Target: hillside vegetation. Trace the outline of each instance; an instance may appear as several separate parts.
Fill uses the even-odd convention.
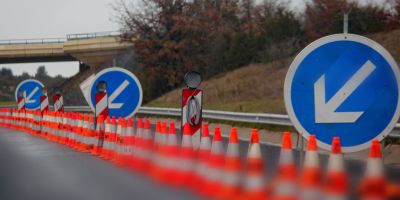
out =
[[[232,111],[254,112],[285,113],[283,97],[283,86],[284,80],[287,70],[293,58],[283,60],[264,64],[253,64],[222,74],[213,77],[203,82],[200,88],[204,90],[204,107],[207,109],[212,109]],[[379,33],[370,35],[368,37],[383,45],[392,55],[399,64],[400,58],[400,29],[395,31]],[[181,88],[172,91],[148,103],[147,106],[176,107],[180,107],[181,95]]]

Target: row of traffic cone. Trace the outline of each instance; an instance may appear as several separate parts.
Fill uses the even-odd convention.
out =
[[[131,119],[126,120],[122,118],[118,119],[114,117],[98,117],[95,121],[93,116],[69,112],[62,113],[49,111],[44,113],[32,111],[19,111],[8,109],[0,109],[0,125],[28,132],[33,135],[42,137],[54,142],[60,143],[82,152],[86,152],[112,162],[119,166],[147,175],[157,182],[177,187],[189,188],[206,198],[219,199],[274,199],[278,200],[348,199],[350,191],[339,138],[333,138],[332,147],[327,169],[324,173],[320,168],[317,143],[314,135],[309,135],[304,164],[301,170],[297,169],[293,156],[290,132],[284,132],[279,162],[276,173],[271,181],[266,180],[266,167],[262,154],[257,129],[252,129],[246,162],[242,163],[239,146],[238,133],[236,128],[232,128],[226,153],[224,150],[221,131],[217,126],[211,139],[208,125],[204,124],[202,131],[200,146],[196,152],[193,148],[190,129],[188,125],[183,128],[181,144],[179,145],[175,124],[157,121],[154,135],[151,133],[150,120],[138,118],[135,122]],[[385,179],[382,161],[382,155],[379,142],[375,140],[371,143],[370,156],[367,163],[366,174],[359,187],[358,192],[360,199],[386,199],[399,197],[400,193],[398,186],[390,183]]]

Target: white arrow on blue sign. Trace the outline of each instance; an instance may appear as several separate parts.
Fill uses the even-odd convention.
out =
[[[96,85],[101,81],[104,81],[106,84],[106,89],[108,96],[108,100],[109,116],[122,117],[126,118],[134,115],[141,105],[143,96],[142,87],[136,76],[127,70],[117,67],[111,67],[113,68],[108,68],[101,71],[96,75],[89,88],[90,96],[90,105],[93,111],[95,107],[95,95],[97,91]]]
[[[39,109],[40,105],[40,96],[42,96],[42,89],[44,86],[40,81],[33,79],[29,79],[22,81],[17,87],[15,91],[15,98],[17,102],[18,95],[18,91],[22,91],[25,99],[25,105],[26,109],[30,110],[34,110]]]
[[[400,74],[397,64],[390,54],[379,44],[367,38],[351,34],[337,34],[322,38],[308,45],[293,61],[285,78],[284,95],[286,109],[291,120],[295,127],[307,139],[309,134],[315,134],[320,147],[329,150],[332,138],[336,136],[340,137],[344,152],[353,152],[368,148],[371,140],[375,139],[382,140],[394,127],[399,117],[400,97],[399,80]]]

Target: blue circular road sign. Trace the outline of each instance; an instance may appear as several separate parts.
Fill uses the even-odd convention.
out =
[[[40,96],[42,96],[42,89],[44,86],[40,81],[32,79],[27,79],[18,84],[18,85],[15,91],[15,100],[17,101],[19,91],[22,91],[25,99],[25,108],[29,110],[34,110],[39,109],[40,105]]]
[[[394,127],[399,117],[399,69],[394,59],[381,45],[367,38],[351,34],[336,34],[319,39],[307,46],[293,61],[285,78],[284,93],[285,105],[289,116],[296,129],[307,139],[309,134],[316,134],[319,146],[325,149],[330,149],[332,138],[336,136],[340,137],[344,152],[353,152],[368,148],[371,140],[376,139],[382,140]]]
[[[104,81],[106,84],[106,89],[108,97],[109,116],[122,117],[126,118],[134,115],[141,105],[143,96],[142,87],[136,76],[127,70],[117,67],[111,67],[113,68],[108,68],[101,71],[96,75],[90,86],[90,105],[93,111],[95,108],[95,95],[97,91],[96,85],[101,81]]]

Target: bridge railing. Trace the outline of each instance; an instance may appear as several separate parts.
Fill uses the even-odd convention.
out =
[[[72,40],[87,39],[101,37],[106,37],[117,36],[121,35],[121,32],[119,31],[109,31],[105,32],[101,32],[87,33],[69,34],[67,36],[67,40]]]
[[[68,40],[72,40],[87,39],[101,37],[111,37],[120,36],[122,32],[118,31],[108,31],[104,32],[100,32],[84,33],[72,34],[68,34],[66,38],[47,38],[27,39],[12,39],[0,40],[0,45],[4,45],[23,44],[39,44],[58,43],[62,43]]]
[[[66,41],[66,38],[41,38],[39,39],[16,39],[0,40],[0,45],[5,45],[22,44],[40,44],[57,43],[62,43]]]

